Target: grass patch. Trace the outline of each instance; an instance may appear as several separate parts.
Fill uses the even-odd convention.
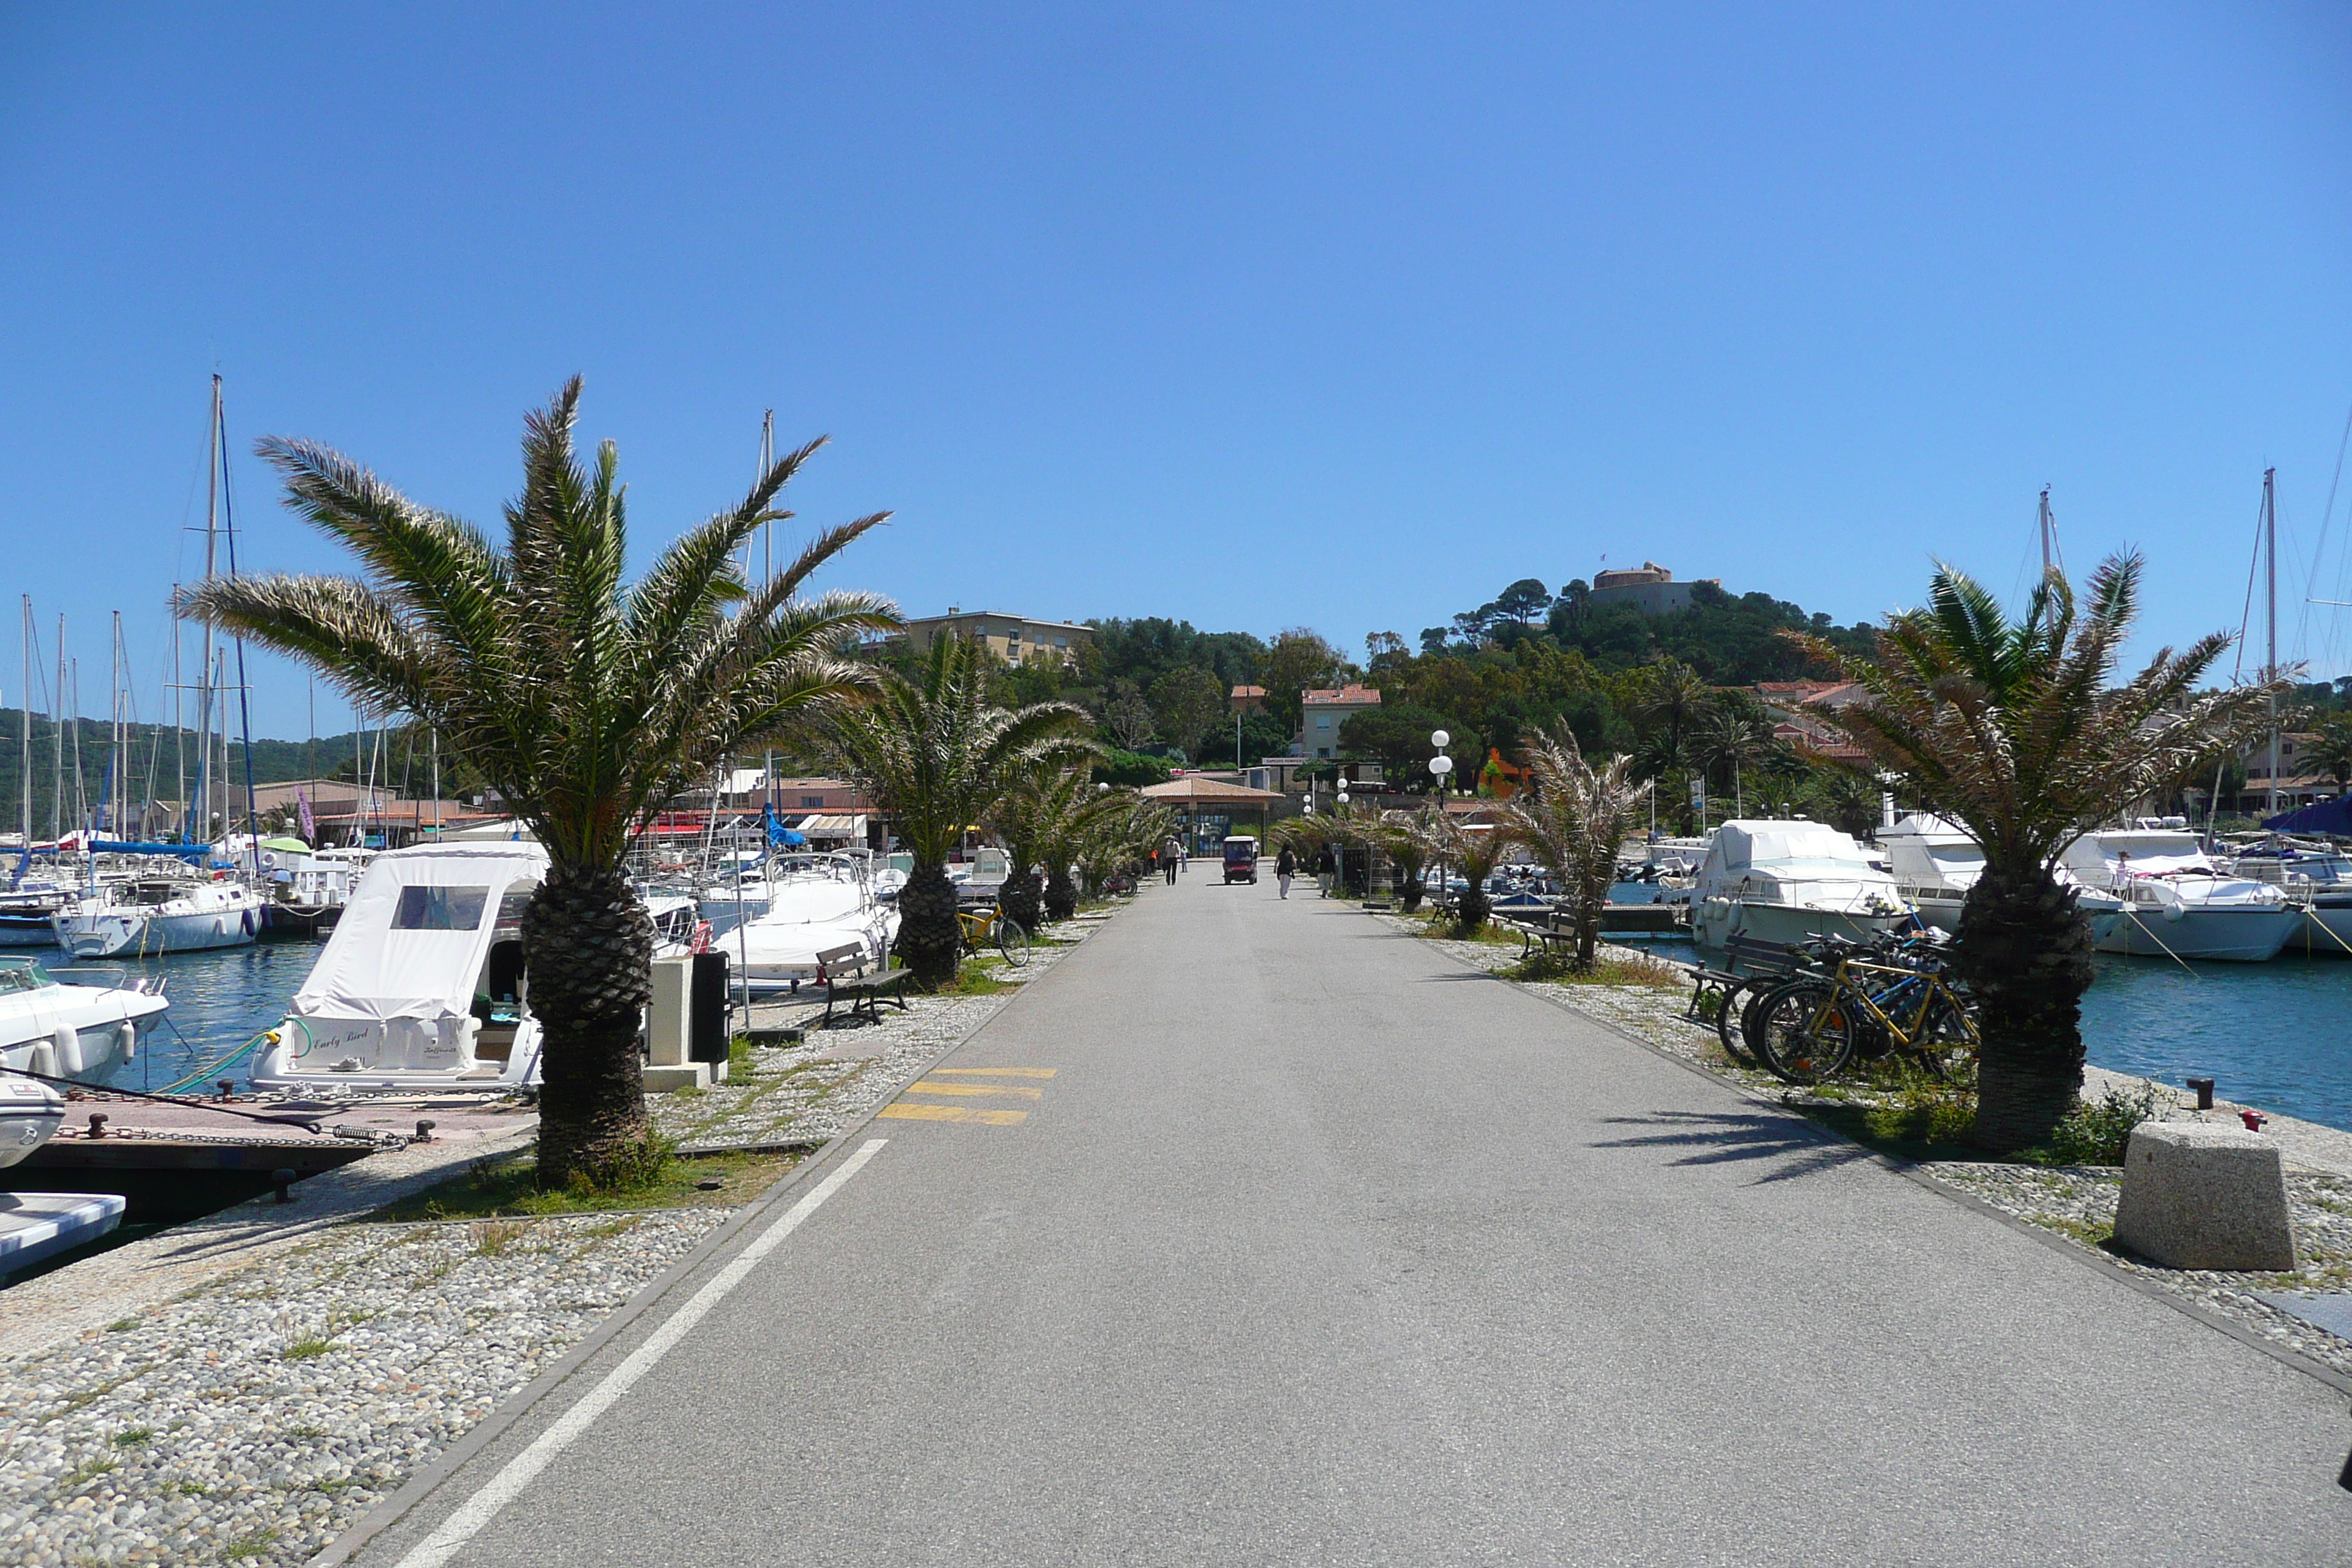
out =
[[[529,1233],[531,1227],[530,1222],[492,1220],[478,1224],[473,1230],[473,1250],[478,1256],[495,1257],[501,1255],[516,1241]]]
[[[335,1348],[334,1342],[329,1338],[314,1335],[309,1335],[297,1340],[281,1351],[280,1360],[290,1361],[310,1359],[324,1355]]]
[[[973,960],[961,965],[953,983],[941,988],[936,994],[950,996],[982,996],[1002,994],[1017,989],[1018,985],[997,979],[992,972],[994,965],[987,961]]]
[[[1646,955],[1626,958],[1598,955],[1590,968],[1577,969],[1570,955],[1549,943],[1498,973],[1511,980],[1678,990],[1687,983],[1685,975],[1670,964]]]
[[[1936,1127],[1892,1126],[1884,1133],[1872,1128],[1871,1118],[1875,1107],[1853,1101],[1834,1105],[1805,1104],[1798,1108],[1810,1120],[1866,1148],[1912,1163],[1958,1162],[1982,1162],[1994,1158],[1982,1150],[1958,1140],[1942,1137]]]
[[[748,1035],[739,1033],[730,1038],[728,1068],[728,1081],[731,1084],[740,1084],[757,1076],[757,1054]]]
[[[468,1171],[375,1211],[370,1217],[381,1221],[494,1220],[640,1209],[734,1205],[746,1202],[793,1170],[801,1155],[734,1153],[687,1156],[669,1153],[626,1186],[545,1189],[539,1184],[535,1152],[527,1151],[478,1162]],[[695,1184],[714,1177],[725,1184],[719,1191],[700,1191]]]
[[[108,1325],[108,1332],[124,1332],[137,1329],[140,1325],[140,1320],[133,1318],[124,1318],[117,1321]]]
[[[224,1561],[240,1561],[265,1556],[269,1552],[278,1536],[276,1530],[263,1530],[243,1538],[229,1545],[223,1552]]]
[[[128,1428],[115,1434],[110,1440],[115,1447],[131,1447],[142,1445],[151,1440],[153,1435],[152,1428],[142,1426]]]
[[[309,1440],[325,1436],[327,1434],[324,1428],[313,1426],[299,1426],[288,1429],[284,1435],[289,1438],[299,1440]]]
[[[2115,1228],[2111,1221],[2089,1222],[2067,1216],[2032,1216],[2032,1223],[2065,1236],[2084,1245],[2096,1249],[2110,1250]]]
[[[69,1490],[119,1468],[118,1461],[111,1459],[93,1459],[77,1467],[61,1479],[60,1486]]]

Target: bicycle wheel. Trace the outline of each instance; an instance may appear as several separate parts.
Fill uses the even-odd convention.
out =
[[[1834,1001],[1831,987],[1818,981],[1796,981],[1771,992],[1757,1011],[1757,1026],[1748,1042],[1768,1069],[1791,1084],[1809,1085],[1835,1075],[1845,1064],[1854,1045],[1846,1009]]]
[[[1939,994],[1930,999],[1918,1038],[1910,1046],[1910,1053],[1926,1072],[1937,1079],[1948,1078],[1955,1068],[1962,1066],[1977,1048],[1974,1030],[1948,998]]]
[[[1025,966],[1029,959],[1030,938],[1028,932],[1017,922],[1007,916],[1000,915],[994,926],[995,945],[1009,965],[1015,967]]]
[[[1744,1016],[1760,994],[1780,982],[1780,977],[1752,976],[1724,990],[1715,1018],[1715,1027],[1723,1048],[1735,1063],[1753,1068],[1761,1065],[1747,1041]]]

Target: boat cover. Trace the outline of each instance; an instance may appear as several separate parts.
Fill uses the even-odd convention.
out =
[[[1803,821],[1736,820],[1723,824],[1716,833],[1709,850],[1709,870],[1719,874],[1736,871],[1753,865],[1790,861],[1845,861],[1865,870],[1871,864],[1870,853],[1842,831],[1825,825]]]
[[[366,868],[308,980],[293,999],[291,1013],[304,1019],[363,1021],[410,1020],[429,1024],[470,1017],[476,983],[492,941],[501,898],[510,885],[543,876],[549,858],[537,844],[513,842],[424,846],[379,855]]]
[[[2352,795],[2346,795],[2264,819],[2263,826],[2273,831],[2337,836],[2352,836]]]

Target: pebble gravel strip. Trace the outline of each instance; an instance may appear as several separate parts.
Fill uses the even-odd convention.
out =
[[[2338,1292],[2352,1290],[2352,1179],[2334,1172],[2290,1169],[2287,1178],[2296,1235],[2306,1262],[2292,1275],[2163,1269],[2102,1248],[2112,1229],[2121,1171],[2104,1167],[2053,1168],[2014,1164],[1938,1162],[1918,1167],[1924,1173],[2025,1222],[2045,1228],[2151,1282],[2347,1376],[2352,1376],[2352,1342],[2252,1295],[2254,1290]],[[1762,1069],[1744,1068],[1728,1059],[1711,1026],[1684,1017],[1689,989],[1514,981],[1634,1036],[1756,1094],[1801,1110],[1811,1100]],[[1520,961],[1518,947],[1433,937],[1421,921],[1378,915],[1394,927],[1423,938],[1469,966],[1494,973],[1514,968]],[[2139,1083],[2092,1069],[2093,1088]],[[2311,1134],[2334,1143],[2332,1130],[2311,1128]],[[2326,1159],[2332,1148],[2298,1152]],[[1633,950],[1616,949],[1617,956],[1638,956]]]
[[[62,1347],[0,1368],[0,1463],[7,1477],[0,1521],[0,1561],[30,1568],[89,1563],[294,1564],[308,1559],[683,1255],[734,1211],[711,1209],[467,1223],[352,1225]]]
[[[837,1019],[835,1028],[818,1028],[823,1003],[762,1006],[757,1014],[761,1029],[803,1028],[807,1032],[800,1044],[751,1048],[750,1072],[709,1089],[648,1095],[647,1107],[657,1131],[689,1153],[797,1142],[821,1143],[901,1090],[929,1062],[1018,994],[1017,991],[990,995],[909,996],[906,1011],[886,1004],[878,1023]],[[1030,963],[1019,970],[992,963],[987,973],[1017,987],[1028,984],[1050,969],[1091,931],[1093,922],[1046,927],[1031,950]]]

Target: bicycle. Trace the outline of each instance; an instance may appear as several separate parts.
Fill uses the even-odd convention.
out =
[[[1857,1055],[1874,1058],[1898,1051],[1915,1058],[1930,1076],[1944,1078],[1955,1053],[1973,1053],[1981,1043],[1968,1000],[1947,981],[1941,962],[1905,942],[1881,948],[1840,942],[1822,953],[1837,960],[1828,977],[1802,978],[1781,987],[1759,1005],[1749,1042],[1769,1069],[1790,1083],[1811,1083],[1841,1072]]]
[[[992,945],[1010,966],[1024,967],[1029,961],[1030,936],[1027,931],[992,904],[974,910],[958,910],[960,956],[977,954],[984,945]]]

